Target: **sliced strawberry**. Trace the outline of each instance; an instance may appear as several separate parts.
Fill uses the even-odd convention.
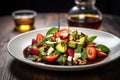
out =
[[[68,48],[67,50],[67,54],[73,58],[74,56],[74,49],[72,48]]]
[[[92,46],[87,46],[86,48],[87,56],[89,60],[94,60],[96,57],[97,51],[96,53],[96,48]]]
[[[62,39],[67,39],[68,37],[68,30],[66,29],[63,29],[59,30],[56,34],[55,32],[55,36],[56,38],[60,37]]]
[[[97,44],[94,42],[90,42],[86,44],[88,45],[86,46],[95,46]]]
[[[97,55],[102,57],[106,57],[108,54],[103,52],[99,50],[97,50]]]
[[[44,37],[42,34],[38,33],[36,38],[36,42],[39,43]]]
[[[35,44],[37,44],[37,42],[33,37],[32,41],[32,45]]]
[[[29,52],[31,52],[29,53],[35,55],[39,54],[38,48],[36,46],[32,46],[34,47],[31,47]]]

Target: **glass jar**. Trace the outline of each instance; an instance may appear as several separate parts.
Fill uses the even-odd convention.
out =
[[[77,27],[82,27],[86,28],[99,29],[101,25],[102,19],[102,15],[99,9],[95,7],[95,2],[97,1],[93,0],[75,0],[76,5],[71,8],[68,13],[68,26]]]

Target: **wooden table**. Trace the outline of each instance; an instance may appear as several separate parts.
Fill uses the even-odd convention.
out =
[[[67,72],[53,71],[36,68],[28,65],[17,60],[10,55],[7,50],[7,44],[10,39],[19,34],[21,34],[22,33],[15,32],[14,29],[15,26],[13,21],[11,17],[12,16],[1,16],[0,19],[0,80],[120,80],[120,76],[119,78],[120,72],[120,58],[111,63],[108,64],[101,67],[95,68],[95,69],[80,71]],[[57,26],[59,22],[61,26],[67,26],[67,14],[65,13],[41,13],[36,17],[35,24],[35,28],[38,29],[48,27]],[[107,15],[103,15],[103,19],[102,28],[101,26],[100,30],[106,31],[115,35],[119,37],[120,37],[120,17],[118,16]],[[111,43],[112,45],[112,42]]]

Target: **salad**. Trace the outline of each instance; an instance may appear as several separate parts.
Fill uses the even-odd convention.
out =
[[[35,39],[34,37],[31,41],[31,45],[30,45],[24,49],[24,57],[28,59],[36,62],[40,62],[48,64],[68,65],[81,65],[92,64],[101,61],[105,58],[107,57],[110,52],[110,50],[106,45],[102,44],[98,44],[93,41],[98,37],[96,36],[89,36],[86,34],[82,32],[78,32],[77,30],[63,29],[61,29],[54,27],[47,31],[46,35],[44,35],[40,33],[36,34]]]

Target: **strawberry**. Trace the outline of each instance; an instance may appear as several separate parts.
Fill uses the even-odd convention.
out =
[[[29,52],[31,52],[29,53],[35,55],[39,54],[38,48],[36,46],[32,46],[34,47],[31,47]]]

